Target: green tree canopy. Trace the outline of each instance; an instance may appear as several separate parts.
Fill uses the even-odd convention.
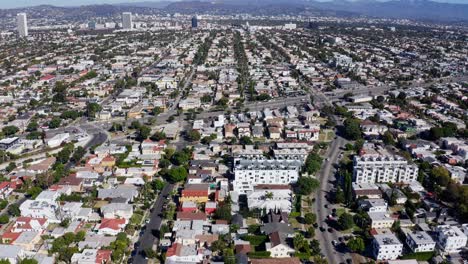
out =
[[[361,253],[365,250],[365,244],[362,238],[360,237],[354,237],[348,241],[347,245],[348,247],[352,252]]]
[[[347,213],[342,213],[344,214],[341,214],[338,220],[338,223],[342,230],[346,230],[351,228],[354,226],[354,222],[353,217],[352,215]]]
[[[320,186],[320,182],[317,180],[313,178],[307,177],[300,177],[297,183],[298,191],[299,194],[305,195],[309,195],[314,191]]]

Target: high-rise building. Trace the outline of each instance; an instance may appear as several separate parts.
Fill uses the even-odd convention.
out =
[[[191,20],[192,29],[193,28],[197,28],[198,26],[198,20],[197,16],[193,16]]]
[[[123,14],[122,12],[122,25],[123,29],[132,29],[132,13],[128,12],[124,12]]]
[[[20,37],[27,37],[28,35],[27,17],[26,13],[21,13],[17,14],[17,29]]]

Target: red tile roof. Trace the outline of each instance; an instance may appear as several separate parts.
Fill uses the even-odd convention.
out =
[[[126,220],[122,218],[120,219],[109,219],[103,218],[105,219],[102,219],[99,229],[110,228],[108,229],[119,230],[121,229],[121,226],[125,225],[126,221]]]

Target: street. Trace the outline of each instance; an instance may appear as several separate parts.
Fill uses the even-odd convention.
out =
[[[158,230],[161,226],[162,222],[162,218],[160,216],[165,199],[164,196],[168,195],[174,188],[174,184],[167,183],[164,187],[154,204],[152,210],[150,217],[150,223],[146,224],[146,228],[143,234],[139,238],[138,242],[135,244],[139,245],[134,249],[136,253],[133,259],[132,263],[139,264],[146,264],[147,260],[144,255],[144,249],[148,248],[152,248],[153,244],[159,242],[159,237],[155,237],[153,234],[153,230]]]
[[[320,188],[316,193],[314,210],[317,216],[318,225],[325,228],[325,231],[316,232],[316,237],[324,251],[325,258],[331,263],[337,263],[344,262],[346,258],[342,253],[338,252],[331,244],[333,240],[338,240],[338,230],[331,233],[326,230],[328,226],[325,221],[327,215],[331,214],[331,208],[324,208],[328,203],[326,196],[333,188],[333,183],[335,179],[334,175],[332,172],[333,166],[338,163],[340,150],[347,142],[343,137],[338,136],[331,144],[325,156],[329,159],[324,161],[322,168],[317,175],[317,177],[320,182]]]

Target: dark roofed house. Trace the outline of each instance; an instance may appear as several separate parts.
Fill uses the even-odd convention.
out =
[[[261,232],[267,235],[269,235],[274,232],[280,232],[289,234],[293,234],[294,233],[294,229],[292,227],[285,223],[281,223],[275,222],[273,223],[268,223],[261,227]]]

